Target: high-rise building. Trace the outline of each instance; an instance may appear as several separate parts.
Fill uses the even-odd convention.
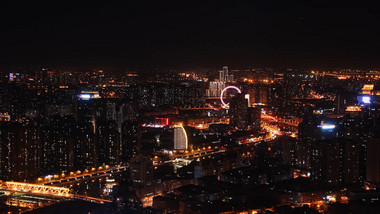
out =
[[[248,124],[248,100],[244,98],[246,97],[241,93],[231,98],[229,111],[230,123],[231,126],[236,127],[240,129],[244,129],[247,128]]]
[[[267,85],[262,85],[258,84],[251,87],[248,89],[248,93],[250,98],[250,102],[253,103],[261,103],[268,104],[269,100],[269,95],[270,87]]]
[[[215,81],[211,81],[209,84],[209,89],[207,91],[207,96],[212,97],[219,97],[221,93],[221,92],[225,87],[225,82]]]
[[[338,185],[342,180],[341,172],[342,164],[340,146],[339,142],[335,140],[329,140],[325,141],[318,141],[313,143],[311,147],[311,155],[310,160],[311,170],[311,176],[315,181],[325,182],[330,185]]]
[[[286,136],[284,136],[280,141],[282,149],[282,158],[283,164],[292,166],[296,166],[296,162],[297,158],[296,151],[297,147],[296,140],[293,138]]]
[[[96,143],[95,136],[93,132],[94,128],[92,123],[78,122],[75,127],[74,132],[74,145],[73,143],[74,149],[74,167],[76,170],[80,170],[96,166],[97,164],[97,160]]]
[[[55,115],[45,121],[41,131],[42,131],[42,157],[41,161],[42,165],[42,169],[44,173],[52,173],[72,170],[74,165],[74,146],[73,148],[74,135],[75,119],[73,115],[63,116],[59,115]]]
[[[219,71],[218,70],[219,78],[214,81],[210,81],[209,83],[209,87],[206,91],[206,96],[212,97],[216,97],[220,96],[222,90],[226,87],[226,83],[233,82],[233,75],[229,75],[228,72],[228,68],[227,66],[223,66],[223,69]]]
[[[252,128],[258,128],[260,127],[261,113],[261,108],[255,107],[249,107],[247,110],[247,117],[248,126],[250,126]]]
[[[111,120],[100,120],[98,121],[97,122],[97,130],[96,137],[98,141],[98,162],[100,165],[105,164],[110,165],[114,165],[119,164],[120,160],[121,153],[120,146],[120,134],[118,130],[117,124],[115,121]]]
[[[225,78],[224,73],[224,71],[222,70],[220,71],[219,72],[219,80],[220,82],[224,82],[224,76]]]
[[[78,99],[76,103],[77,105],[76,112],[79,121],[90,123],[93,123],[94,127],[95,127],[96,118],[95,117],[96,111],[98,107],[99,109],[99,100],[97,99],[88,99],[90,100],[82,99]],[[94,131],[95,133],[95,128]]]
[[[325,182],[329,185],[337,186],[338,185],[348,185],[359,184],[363,182],[365,178],[365,144],[362,137],[366,135],[366,130],[362,129],[360,124],[366,124],[358,118],[353,118],[348,115],[345,118],[338,115],[329,115],[331,116],[321,117],[313,116],[304,118],[303,122],[299,124],[299,140],[297,148],[298,159],[297,163],[299,167],[310,171],[313,179],[320,182]]]
[[[361,169],[363,160],[362,159],[361,153],[362,147],[361,149],[360,143],[354,141],[348,140],[346,140],[341,147],[344,152],[343,169],[343,176],[344,174],[343,181],[344,183],[349,185],[352,184],[358,184],[364,181],[363,176],[361,173]]]
[[[224,73],[223,81],[227,81],[227,80],[229,76],[228,71],[228,66],[223,66],[223,75]]]
[[[380,186],[380,138],[375,138],[370,141],[369,142],[367,148],[367,181],[368,181],[378,186]]]
[[[0,180],[14,180],[19,181],[32,180],[40,175],[40,136],[39,127],[32,122],[0,122]]]
[[[316,180],[321,182],[325,182],[329,185],[333,185],[335,186],[343,184],[347,185],[358,184],[363,181],[360,168],[361,168],[361,151],[360,144],[353,141],[341,139],[333,139],[329,140],[315,142],[312,146],[311,167],[311,177]]]
[[[138,125],[140,124],[136,121],[126,121],[122,124],[122,128],[121,137],[122,138],[121,145],[121,157],[122,161],[130,161],[132,157],[136,156],[138,154],[139,148],[138,141],[139,129]]]
[[[315,116],[316,115],[308,115],[304,117],[302,122],[298,125],[298,129],[299,139],[297,149],[298,158],[297,165],[301,168],[307,170],[312,168],[311,163],[312,165],[312,149],[315,142],[329,140],[341,137],[339,133],[340,128],[338,125],[337,119],[331,119],[327,118],[326,120]]]
[[[41,150],[40,145],[40,130],[37,124],[37,122],[33,121],[26,122],[20,123],[19,122],[17,130],[19,139],[17,140],[19,156],[18,155],[17,160],[19,166],[20,167],[14,170],[18,173],[18,179],[31,180],[39,176],[41,167],[40,166],[40,154]]]
[[[231,75],[228,75],[226,81],[227,82],[229,83],[234,81],[234,77],[231,73]]]
[[[188,141],[186,132],[184,128],[182,127],[175,127],[174,130],[174,149],[176,150],[180,150],[187,149],[188,147]]]
[[[336,97],[335,101],[336,109],[337,113],[344,113],[347,107],[348,106],[352,106],[356,104],[357,102],[356,93],[354,92],[342,91],[338,91]]]
[[[130,165],[131,171],[131,179],[134,184],[140,186],[140,187],[144,187],[152,185],[153,177],[153,164],[149,157],[141,155],[137,155],[131,159]]]

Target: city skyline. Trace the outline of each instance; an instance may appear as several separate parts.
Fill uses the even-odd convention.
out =
[[[380,36],[380,4],[355,1],[274,1],[232,0],[152,1],[116,0],[97,2],[68,2],[4,1],[0,8],[0,144],[0,214],[91,213],[180,214],[347,214],[380,213]]]
[[[0,208],[10,212],[33,211],[48,213],[58,209],[72,212],[77,206],[87,211],[106,210],[116,213],[128,211],[162,213],[168,212],[187,213],[259,212],[292,213],[298,210],[309,213],[329,213],[331,209],[336,209],[338,213],[345,213],[345,209],[359,210],[363,209],[378,210],[377,198],[380,194],[377,189],[380,183],[379,153],[380,71],[351,69],[302,71],[290,69],[232,69],[227,64],[215,70],[170,72],[153,73],[143,77],[136,71],[107,72],[103,70],[47,69],[14,70],[0,73],[0,200]]]

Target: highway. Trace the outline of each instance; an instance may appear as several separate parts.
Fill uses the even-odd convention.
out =
[[[122,166],[110,167],[107,166],[103,167],[99,167],[97,170],[94,168],[92,168],[96,170],[86,170],[84,172],[78,171],[77,172],[67,176],[64,174],[56,178],[52,177],[48,179],[44,178],[38,179],[37,183],[43,185],[56,185],[63,186],[71,183],[75,183],[79,180],[92,179],[98,177],[106,176],[114,173],[118,173],[124,171],[126,171],[129,167],[127,164],[126,166]]]

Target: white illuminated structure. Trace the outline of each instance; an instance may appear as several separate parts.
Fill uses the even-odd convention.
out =
[[[181,125],[177,125],[179,126],[175,126],[174,131],[174,149],[176,150],[180,150],[187,149],[188,147],[188,140],[186,132],[183,126]]]
[[[91,99],[91,95],[89,94],[80,94],[79,97],[81,100],[90,100]]]
[[[318,126],[322,129],[327,130],[329,130],[333,129],[337,126],[331,124],[326,124]]]
[[[81,100],[85,100],[96,99],[101,98],[98,91],[81,91],[81,92],[78,96],[79,99]]]
[[[370,104],[371,102],[371,97],[369,96],[363,96],[362,98],[362,102],[365,104]]]

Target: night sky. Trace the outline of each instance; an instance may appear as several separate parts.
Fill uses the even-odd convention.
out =
[[[199,67],[229,65],[233,67],[256,66],[341,67],[380,67],[380,14],[379,5],[361,3],[360,1],[344,1],[332,4],[328,1],[311,1],[307,4],[302,1],[241,1],[237,0],[231,1],[218,0],[212,1],[133,1],[129,0],[119,1],[108,1],[85,3],[69,3],[65,1],[52,1],[43,4],[34,2],[7,1],[0,6],[0,52],[0,65],[56,65],[79,66],[108,65],[138,67]]]

